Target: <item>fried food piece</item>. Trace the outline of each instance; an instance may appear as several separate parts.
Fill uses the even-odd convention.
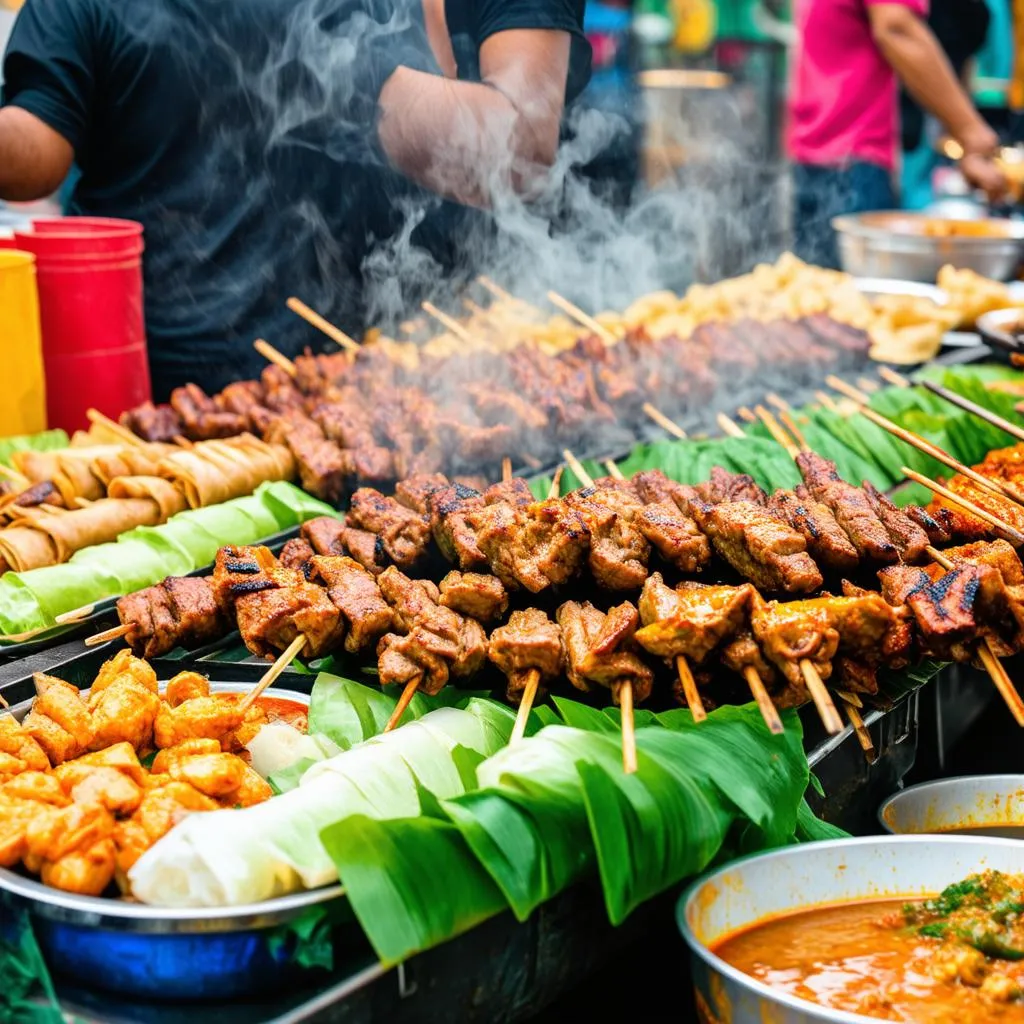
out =
[[[118,678],[125,675],[131,676],[146,689],[154,693],[158,693],[158,685],[156,673],[152,666],[146,661],[133,655],[132,651],[126,648],[121,650],[102,665],[89,690],[88,701],[90,705],[94,704],[102,692]]]
[[[61,783],[70,795],[73,802],[81,804],[98,803],[115,816],[127,816],[134,812],[141,803],[143,793],[141,788],[125,774],[113,767],[82,764],[77,760],[62,765]]]
[[[80,755],[89,748],[94,736],[92,717],[77,688],[57,678],[36,673],[34,677],[38,695],[31,710],[22,722],[26,731],[35,738],[46,754],[51,764],[56,765]]]
[[[196,672],[186,671],[177,674],[168,681],[163,698],[172,708],[177,707],[186,701],[191,699],[210,695],[210,687],[208,678]]]
[[[41,772],[49,769],[50,762],[43,748],[35,737],[11,715],[2,715],[0,719],[0,784],[25,771]]]
[[[176,746],[190,739],[210,738],[221,741],[241,725],[245,713],[239,709],[240,696],[232,694],[193,698],[174,708],[161,702],[154,728],[154,740],[156,747],[162,749]]]
[[[89,748],[96,751],[120,742],[129,742],[136,750],[152,747],[154,725],[161,702],[155,689],[150,689],[133,674],[126,673],[114,679],[100,692],[95,700],[90,697],[94,733]]]

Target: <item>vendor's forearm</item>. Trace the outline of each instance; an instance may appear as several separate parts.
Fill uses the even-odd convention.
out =
[[[873,23],[875,39],[887,61],[891,65],[910,94],[922,107],[942,122],[950,133],[963,143],[984,124],[957,78],[944,52],[926,23],[908,12],[906,16],[894,19],[890,22]]]
[[[511,190],[521,193],[532,190],[554,161],[557,151],[561,102],[555,110],[550,103],[542,110],[523,110],[497,86],[454,81],[400,67],[386,85],[381,95],[380,140],[385,152],[395,167],[417,182],[449,198],[471,205],[489,205],[496,192]]]
[[[13,201],[32,201],[47,197],[59,189],[71,166],[73,155],[70,145],[59,135],[28,112],[17,107],[12,106],[0,109],[0,200]]]

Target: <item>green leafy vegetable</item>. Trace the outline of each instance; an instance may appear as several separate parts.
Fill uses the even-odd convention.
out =
[[[49,973],[36,941],[28,914],[24,911],[7,908],[0,924],[0,976],[3,980],[0,990],[0,1019],[7,1024],[65,1024]]]
[[[66,432],[60,429],[55,429],[28,435],[15,435],[0,439],[0,463],[12,467],[11,456],[14,452],[23,451],[43,451],[54,450],[69,447],[69,438]]]

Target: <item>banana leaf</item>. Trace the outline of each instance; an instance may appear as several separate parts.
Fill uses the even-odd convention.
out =
[[[0,920],[0,978],[4,979],[0,991],[0,1019],[7,1024],[64,1024],[64,1020],[49,973],[35,938],[27,911],[7,908]]]
[[[69,438],[66,432],[60,429],[55,429],[28,435],[15,435],[0,439],[0,463],[7,466],[11,466],[11,455],[18,451],[46,451],[69,447]]]

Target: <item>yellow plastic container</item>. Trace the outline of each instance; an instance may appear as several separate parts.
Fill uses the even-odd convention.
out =
[[[34,255],[16,250],[0,250],[0,436],[34,433],[46,429],[45,382],[38,297]]]

